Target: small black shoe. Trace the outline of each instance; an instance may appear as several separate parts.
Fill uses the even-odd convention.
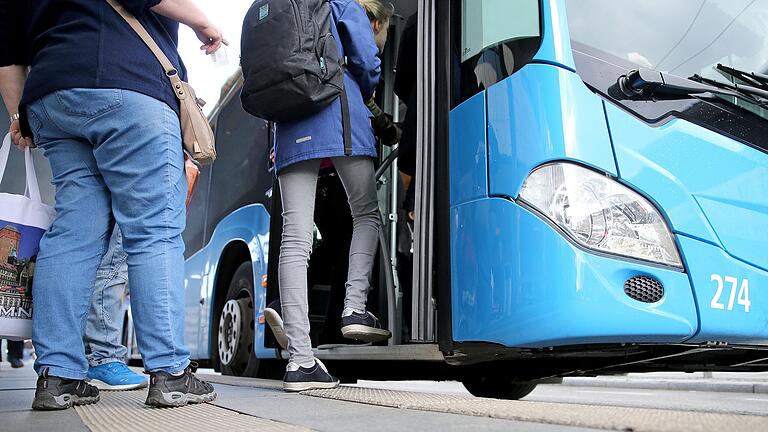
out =
[[[382,328],[380,321],[370,312],[361,313],[353,312],[347,316],[342,317],[342,325],[341,329],[343,336],[349,339],[353,339],[368,342],[379,342],[391,338],[391,332]]]
[[[12,368],[23,368],[24,366],[24,364],[22,360],[17,358],[9,358],[8,360]]]
[[[283,381],[283,387],[285,391],[292,392],[297,392],[315,389],[331,389],[339,386],[339,380],[335,377],[329,374],[323,363],[319,360],[315,359],[315,365],[308,368],[304,368],[293,362],[289,363]]]
[[[265,319],[271,330],[277,342],[283,350],[288,350],[288,339],[286,334],[285,334],[283,321],[281,317],[282,313],[280,300],[275,300],[268,305],[264,310]]]
[[[34,400],[32,405],[33,410],[61,410],[69,408],[73,406],[85,405],[98,402],[100,398],[98,389],[94,386],[88,384],[83,380],[71,380],[48,375],[48,369],[45,368],[37,381],[37,385]]]
[[[210,402],[216,399],[217,395],[212,385],[195,377],[194,372],[197,368],[197,364],[192,362],[184,371],[181,375],[177,376],[164,372],[154,372],[150,374],[150,381],[148,395],[145,404],[150,406],[159,407],[179,407],[191,404]]]

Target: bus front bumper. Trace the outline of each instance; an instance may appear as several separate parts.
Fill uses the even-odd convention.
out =
[[[681,271],[594,253],[575,245],[556,229],[531,211],[508,199],[488,198],[465,203],[451,208],[452,318],[453,339],[457,342],[490,342],[510,347],[533,348],[570,345],[626,343],[682,343],[696,336],[698,328],[696,302],[688,274]],[[664,286],[664,296],[653,304],[638,301],[624,293],[625,281],[638,276],[653,278]]]

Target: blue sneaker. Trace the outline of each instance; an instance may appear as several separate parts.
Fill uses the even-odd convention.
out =
[[[149,381],[148,377],[135,373],[122,362],[117,361],[90,367],[87,376],[87,381],[96,387],[100,390],[115,391],[140,389],[149,386]]]

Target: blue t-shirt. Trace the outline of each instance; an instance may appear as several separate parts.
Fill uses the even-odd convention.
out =
[[[141,39],[114,9],[104,0],[0,0],[0,66],[19,64],[31,66],[20,105],[26,105],[56,90],[71,88],[118,88],[140,92],[164,102],[178,112],[179,104],[161,65]],[[158,4],[161,0],[117,0],[136,16],[177,69],[182,79],[186,79],[186,71],[177,50],[179,23],[152,12],[150,8]]]

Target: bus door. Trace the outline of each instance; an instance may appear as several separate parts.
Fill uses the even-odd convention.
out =
[[[412,15],[418,10],[419,24],[424,33],[419,40],[419,105],[411,108],[418,111],[419,132],[417,158],[417,186],[413,254],[413,287],[399,286],[397,253],[401,230],[406,222],[398,214],[402,206],[403,192],[397,161],[397,152],[387,148],[382,148],[378,178],[380,208],[384,221],[384,228],[380,236],[379,258],[374,273],[368,306],[392,332],[394,336],[385,344],[391,347],[410,342],[434,342],[436,333],[436,312],[432,289],[432,269],[434,193],[432,185],[435,163],[431,147],[440,133],[434,119],[436,70],[435,66],[436,16],[439,2],[432,0],[399,0],[394,2],[396,12]],[[315,209],[315,239],[308,271],[311,336],[319,359],[347,359],[351,351],[379,352],[389,347],[357,347],[340,338],[339,323],[335,321],[341,310],[336,311],[343,297],[347,256],[344,247],[351,234],[351,220],[343,187],[333,172],[320,173]],[[397,122],[401,122],[404,109],[394,92],[393,85],[401,32],[408,16],[396,16],[391,23],[389,40],[382,58],[382,82],[378,90],[378,103]],[[279,298],[277,267],[279,255],[279,242],[273,242],[270,249],[267,303]],[[281,227],[279,186],[274,182],[272,200],[271,238],[281,238]],[[423,352],[410,350],[403,358],[413,359],[426,358],[434,361],[437,357],[434,344]],[[412,290],[411,316],[403,316],[403,290]],[[275,346],[270,334],[266,346]],[[411,328],[405,334],[402,327]]]

